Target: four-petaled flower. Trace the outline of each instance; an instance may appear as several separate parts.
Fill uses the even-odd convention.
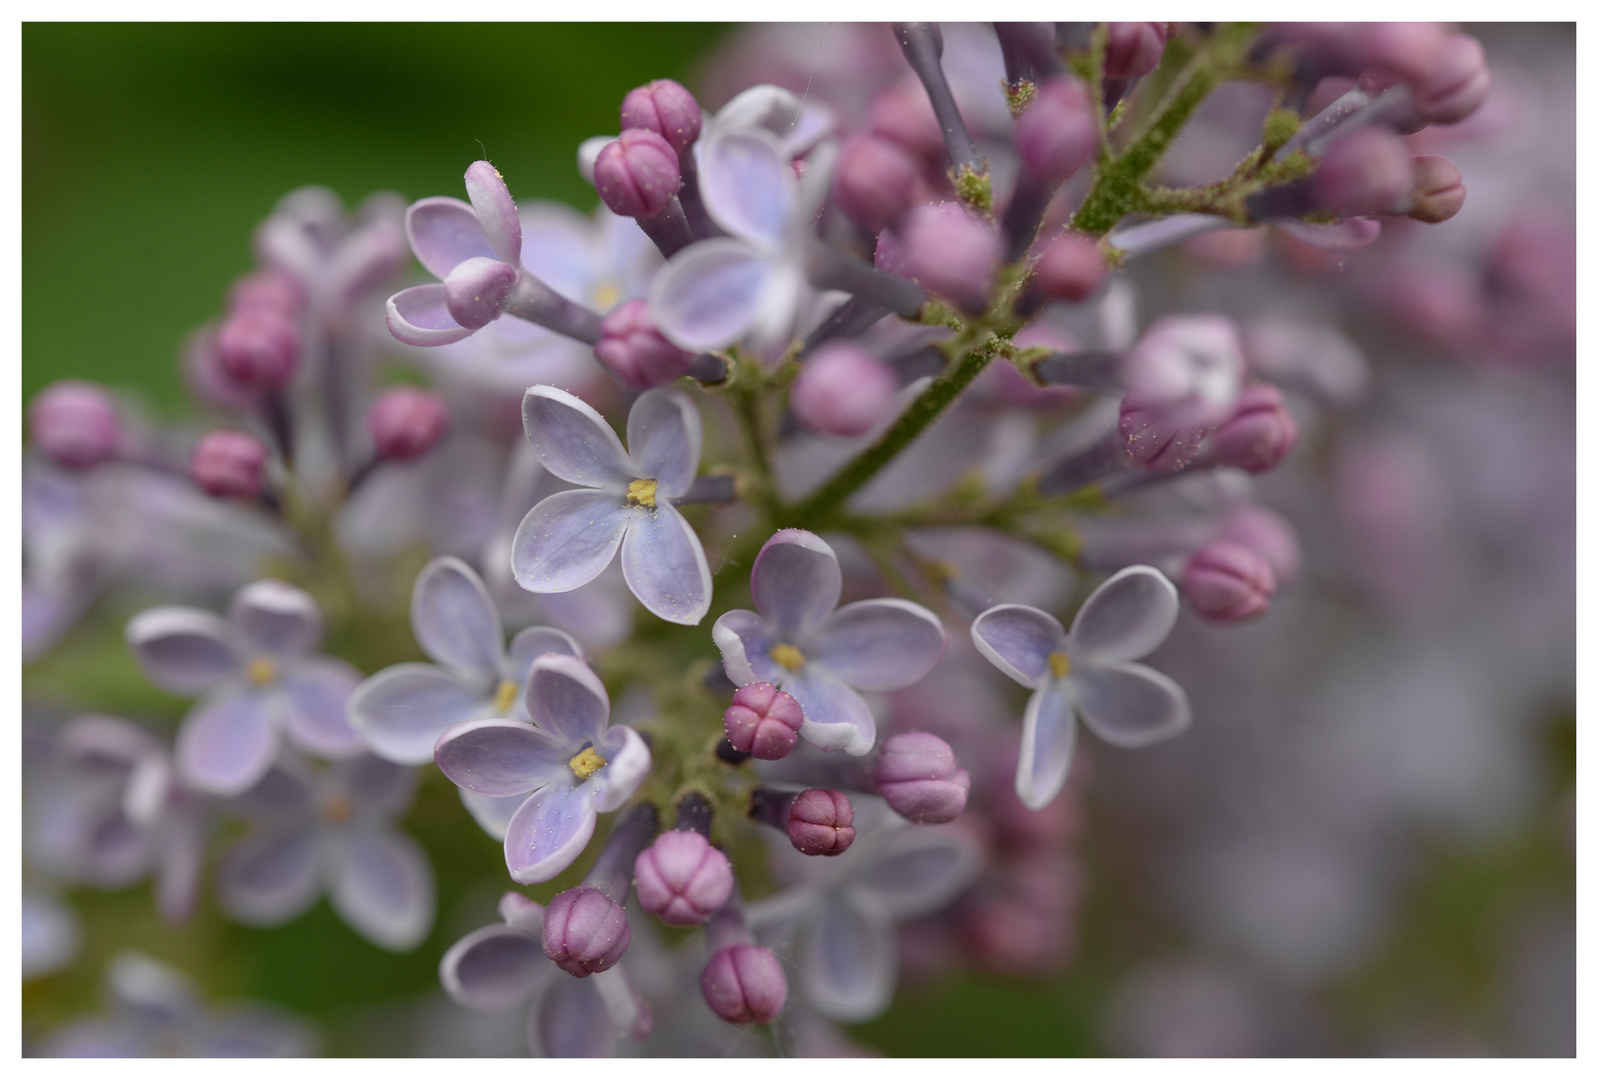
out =
[[[972,624],[972,638],[979,651],[1010,678],[1034,690],[1025,711],[1022,745],[1016,780],[1017,795],[1031,809],[1041,809],[1059,795],[1069,771],[1075,742],[1075,714],[1104,741],[1122,748],[1139,748],[1177,735],[1190,724],[1191,712],[1184,690],[1168,676],[1133,661],[1153,651],[1168,636],[1178,613],[1178,595],[1172,583],[1151,566],[1132,566],[1117,572],[1094,591],[1080,608],[1068,635],[1054,616],[1033,607],[1013,603],[985,610]]]
[[[712,580],[701,542],[673,503],[688,492],[698,467],[702,437],[699,413],[684,394],[662,389],[647,391],[634,402],[628,418],[628,450],[597,411],[569,392],[543,385],[528,388],[522,405],[526,435],[546,470],[579,488],[550,495],[535,506],[522,521],[512,542],[512,571],[520,587],[535,593],[563,593],[597,578],[620,550],[626,584],[646,609],[665,620],[685,625],[699,624],[709,609]]]
[[[322,632],[321,614],[314,600],[302,590],[276,580],[262,580],[247,586],[235,594],[227,621],[205,610],[171,606],[152,608],[137,615],[127,624],[126,640],[148,676],[162,688],[182,696],[206,695],[187,714],[178,732],[175,755],[179,773],[192,788],[220,795],[236,795],[248,789],[265,774],[277,755],[283,735],[301,749],[324,758],[345,758],[361,752],[365,745],[346,717],[346,702],[362,677],[352,665],[332,657],[307,655],[319,643]]]
[[[546,655],[533,662],[527,684],[525,705],[532,724],[502,719],[487,719],[456,726],[440,737],[434,752],[439,767],[456,785],[481,795],[495,797],[525,796],[520,806],[510,818],[504,840],[507,866],[514,880],[525,885],[550,880],[568,867],[581,853],[594,832],[598,813],[617,810],[632,794],[650,767],[652,757],[642,739],[630,727],[609,727],[610,702],[606,690],[592,670],[576,657]]]
[[[805,714],[800,734],[819,748],[863,756],[875,743],[875,720],[857,690],[884,692],[907,688],[925,676],[943,655],[947,640],[939,618],[925,607],[897,598],[863,600],[837,608],[843,582],[836,554],[825,541],[805,530],[785,529],[768,538],[751,571],[751,590],[757,611],[733,610],[718,618],[711,634],[722,653],[726,675],[737,685],[771,682],[797,699]]]

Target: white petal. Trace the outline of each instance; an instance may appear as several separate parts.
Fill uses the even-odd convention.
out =
[[[1035,690],[1028,702],[1025,712],[1020,756],[1016,776],[1016,792],[1023,804],[1036,811],[1046,806],[1061,792],[1068,775],[1073,755],[1076,734],[1071,679],[1050,679]]]

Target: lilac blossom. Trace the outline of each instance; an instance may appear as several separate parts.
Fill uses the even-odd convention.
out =
[[[940,619],[926,608],[899,598],[865,600],[838,607],[843,581],[836,554],[824,540],[805,530],[787,529],[775,533],[762,548],[750,576],[756,611],[733,610],[718,618],[712,632],[729,679],[738,687],[760,682],[771,683],[796,698],[805,712],[800,734],[819,748],[862,755],[870,751],[876,738],[875,718],[858,691],[881,692],[902,689],[924,677],[942,656],[947,641]]]
[[[630,798],[652,764],[649,749],[631,728],[609,725],[610,701],[603,684],[582,661],[574,657],[546,654],[533,662],[527,682],[525,707],[532,723],[501,719],[476,720],[452,728],[438,740],[434,756],[443,772],[459,786],[482,796],[523,799],[507,823],[504,844],[507,866],[513,879],[523,884],[547,881],[561,873],[582,853],[594,831],[598,813],[615,811]]]
[[[24,886],[20,896],[21,936],[20,956],[21,976],[23,981],[55,973],[71,965],[80,951],[83,936],[81,923],[71,907],[51,892],[43,889]]]
[[[415,770],[363,754],[316,772],[300,761],[287,757],[241,798],[236,807],[257,822],[254,828],[223,855],[217,875],[221,906],[235,921],[266,928],[289,922],[309,909],[324,892],[340,918],[368,940],[389,951],[406,952],[422,942],[433,924],[436,891],[431,866],[420,844],[391,826],[411,803],[417,779]]]
[[[512,891],[503,896],[498,907],[504,922],[483,927],[458,940],[443,956],[439,968],[441,981],[450,998],[470,1009],[499,1013],[528,1005],[527,1037],[533,1053],[552,1057],[605,1057],[614,1054],[619,1038],[644,1039],[650,1032],[650,1012],[621,965],[582,979],[565,977],[545,954],[541,940],[546,908]]]
[[[1034,691],[1025,710],[1022,751],[1016,774],[1016,794],[1030,809],[1048,806],[1064,787],[1074,749],[1077,716],[1102,739],[1122,748],[1139,748],[1177,735],[1189,725],[1192,716],[1185,692],[1170,677],[1133,661],[1156,649],[1173,627],[1179,606],[1176,589],[1164,575],[1147,566],[1131,566],[1110,577],[1082,604],[1068,635],[1054,616],[1027,605],[1005,604],[988,609],[972,624],[972,638],[979,651],[1006,675]]]
[[[311,654],[322,636],[322,613],[308,593],[285,583],[269,579],[250,584],[235,595],[227,619],[196,608],[158,607],[142,612],[127,624],[126,640],[146,674],[163,689],[182,696],[205,695],[187,715],[178,733],[175,755],[179,774],[193,788],[221,796],[243,793],[267,772],[284,738],[297,747],[322,757],[345,758],[362,752],[363,742],[345,716],[346,702],[362,678],[345,660]]]
[[[600,414],[580,398],[551,386],[529,387],[522,403],[526,434],[545,469],[580,488],[547,496],[524,517],[512,543],[511,562],[517,583],[532,593],[564,593],[592,581],[613,561],[619,548],[626,584],[648,611],[670,622],[696,626],[708,611],[711,595],[710,571],[699,538],[673,504],[688,492],[698,468],[702,435],[698,411],[682,393],[659,389],[646,392],[633,403],[628,422],[629,453]]]

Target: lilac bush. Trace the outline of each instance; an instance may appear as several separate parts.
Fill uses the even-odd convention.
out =
[[[352,215],[323,188],[287,196],[254,237],[260,263],[187,350],[190,383],[229,426],[153,434],[92,383],[58,382],[31,403],[22,518],[24,656],[44,655],[108,591],[141,597],[124,642],[151,684],[194,703],[173,733],[95,714],[29,728],[24,798],[24,979],[62,970],[88,934],[63,890],[155,880],[159,911],[181,923],[212,895],[222,918],[261,929],[296,921],[323,898],[354,932],[389,952],[432,949],[435,914],[456,933],[487,916],[474,894],[437,913],[434,860],[410,834],[459,837],[449,873],[478,854],[473,820],[503,846],[501,917],[441,950],[439,984],[455,1006],[509,1017],[533,1054],[840,1053],[852,1047],[842,1028],[886,1013],[900,985],[966,966],[1003,974],[1052,975],[1069,965],[1087,876],[1078,853],[1083,793],[1103,769],[1142,792],[1203,786],[1229,725],[1224,702],[1246,691],[1256,711],[1291,696],[1336,611],[1328,577],[1419,624],[1453,602],[1469,569],[1514,551],[1531,594],[1551,587],[1515,530],[1562,512],[1552,487],[1503,508],[1494,498],[1562,452],[1510,452],[1542,401],[1501,425],[1514,378],[1575,340],[1562,234],[1523,223],[1482,244],[1466,282],[1427,243],[1465,219],[1471,171],[1438,154],[1490,109],[1492,81],[1475,37],[1431,24],[903,23],[840,28],[839,57],[817,57],[814,94],[749,81],[723,56],[716,112],[669,79],[635,88],[620,105],[621,133],[585,141],[575,162],[604,205],[594,214],[511,196],[527,182],[482,159],[464,165],[466,198],[373,196]],[[1202,868],[1194,935],[1265,959],[1284,983],[1306,986],[1375,934],[1340,897],[1336,842],[1294,819],[1233,837],[1220,813],[1184,856]],[[175,974],[127,956],[113,964],[111,1012],[66,1026],[37,1048],[43,1053],[299,1053],[298,1029],[262,1016],[210,1017]],[[1507,367],[1487,399],[1440,403],[1425,375],[1378,372],[1333,315],[1390,304],[1412,332]],[[1503,481],[1462,494],[1486,539],[1466,552],[1440,505],[1432,429],[1498,440],[1473,460]],[[1155,1011],[1211,985],[1154,965],[1116,999],[1116,1044],[1148,1050]],[[1271,246],[1320,289],[1278,301],[1260,274],[1228,290]],[[1357,407],[1378,389],[1403,403],[1412,432]],[[1299,936],[1283,908],[1327,905],[1326,935]],[[787,80],[768,27],[738,47]],[[1255,1042],[1175,1035],[1156,1045],[1262,1052]],[[1334,572],[1322,538],[1338,529],[1358,557]],[[1321,710],[1379,711],[1317,686]],[[1516,593],[1518,627],[1546,626],[1545,611]],[[388,368],[427,374],[428,388],[389,385]],[[1422,668],[1449,664],[1404,638]]]

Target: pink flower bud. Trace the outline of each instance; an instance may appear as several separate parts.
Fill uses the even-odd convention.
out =
[[[713,955],[701,973],[700,984],[705,1001],[718,1016],[731,1023],[767,1023],[779,1013],[786,999],[787,986],[780,962],[770,950],[757,945],[745,944],[720,949]]]
[[[1444,44],[1445,29],[1437,23],[1423,22],[1373,22],[1358,26],[1355,36],[1362,46],[1369,63],[1376,68],[1394,74],[1411,81],[1423,78],[1435,65]]]
[[[1031,288],[1047,298],[1077,303],[1097,291],[1107,271],[1106,263],[1095,241],[1080,234],[1066,233],[1057,237],[1043,253],[1034,266],[1034,277]]]
[[[1201,427],[1218,423],[1230,414],[1240,391],[1245,367],[1241,341],[1236,324],[1222,315],[1168,315],[1153,323],[1129,353],[1121,371],[1129,392],[1123,411],[1123,433],[1128,408],[1152,410],[1162,425],[1177,427]]]
[[[1473,114],[1484,102],[1490,89],[1491,81],[1482,46],[1476,38],[1466,34],[1452,34],[1439,44],[1428,70],[1414,85],[1415,104],[1422,117],[1431,123],[1440,124],[1458,123]]]
[[[230,286],[227,303],[229,311],[243,311],[255,309],[268,309],[293,320],[303,310],[306,299],[304,289],[296,279],[281,270],[264,269],[240,277]]]
[[[1249,548],[1264,558],[1269,563],[1278,582],[1285,582],[1297,576],[1301,561],[1299,547],[1293,527],[1278,514],[1259,506],[1246,506],[1232,513],[1223,524],[1216,538],[1230,540]]]
[[[1311,181],[1317,204],[1342,215],[1352,216],[1398,212],[1408,200],[1412,185],[1409,156],[1401,139],[1389,131],[1367,126],[1338,139],[1329,146]]]
[[[881,93],[873,102],[869,110],[868,125],[870,131],[903,146],[925,164],[934,165],[945,160],[946,150],[943,135],[924,88],[913,78],[906,78]]]
[[[835,790],[813,788],[800,793],[793,802],[790,812],[788,827],[789,838],[795,848],[804,854],[833,856],[841,854],[853,843],[857,831],[852,827],[853,806],[845,795]]]
[[[637,857],[634,868],[634,881],[639,907],[671,926],[693,926],[702,924],[726,902],[733,888],[733,876],[728,858],[697,831],[679,829],[663,833]]]
[[[52,384],[34,398],[27,412],[28,424],[33,443],[40,451],[57,464],[74,469],[86,469],[115,458],[122,440],[116,404],[111,394],[102,387],[85,381],[63,380]]]
[[[1167,23],[1137,22],[1110,22],[1108,26],[1108,45],[1104,62],[1104,75],[1113,79],[1135,78],[1152,72],[1159,65],[1169,34],[1169,27]]]
[[[896,814],[919,824],[939,824],[954,820],[964,809],[970,790],[970,773],[959,767],[951,749],[943,739],[926,732],[905,732],[888,739],[872,773],[874,784]]]
[[[1254,383],[1244,388],[1232,416],[1222,423],[1211,436],[1215,453],[1221,464],[1238,468],[1253,473],[1261,473],[1277,467],[1297,442],[1298,428],[1276,387],[1267,383]]]
[[[1425,155],[1412,159],[1410,163],[1413,183],[1412,198],[1413,203],[1408,216],[1416,220],[1429,223],[1439,223],[1456,215],[1463,207],[1466,195],[1460,172],[1456,165],[1444,156]]]
[[[863,133],[852,138],[845,144],[838,158],[834,182],[834,195],[839,209],[868,232],[877,233],[899,216],[915,199],[919,189],[923,189],[920,163],[900,143],[869,133]]]
[[[595,182],[602,199],[615,214],[628,217],[652,217],[665,209],[682,183],[677,154],[663,137],[648,129],[633,128],[624,131],[600,152],[594,167]]]
[[[630,929],[623,907],[594,886],[582,885],[557,894],[548,906],[542,929],[542,942],[545,955],[564,971],[579,978],[607,970],[619,961],[630,943]]]
[[[294,323],[277,311],[257,307],[234,313],[225,320],[218,333],[216,345],[218,359],[223,375],[236,386],[257,393],[277,390],[285,386],[295,373],[301,350],[300,334]]]
[[[623,303],[607,314],[601,322],[601,339],[594,349],[596,356],[606,369],[628,386],[637,389],[646,389],[667,384],[686,374],[692,361],[692,355],[669,342],[658,332],[645,300],[631,300]]]
[[[501,260],[485,257],[473,257],[462,261],[453,268],[444,281],[446,305],[451,317],[460,325],[470,330],[477,330],[495,320],[501,313],[517,280],[517,269]]]
[[[1097,127],[1092,110],[1092,100],[1085,85],[1076,77],[1054,77],[1043,83],[1034,99],[1015,121],[1015,139],[1024,171],[1038,182],[1049,187],[1060,184],[1093,157],[1098,145]]]
[[[441,440],[447,427],[448,415],[442,400],[434,393],[407,386],[396,386],[384,390],[377,397],[368,413],[368,425],[378,457],[388,460],[409,461],[426,454]]]
[[[1265,614],[1276,587],[1275,575],[1266,559],[1249,548],[1230,540],[1221,539],[1210,542],[1191,556],[1182,574],[1181,591],[1194,611],[1209,619],[1224,622],[1242,622]]]
[[[724,713],[724,724],[727,737],[734,749],[762,760],[780,760],[794,749],[803,720],[802,708],[793,696],[766,682],[757,682],[739,688],[733,697],[733,703]]]
[[[809,427],[831,435],[854,436],[864,434],[887,415],[894,402],[897,386],[892,370],[867,349],[848,341],[836,341],[818,348],[802,367],[792,387],[791,403],[798,418]]]
[[[207,433],[197,443],[190,460],[189,471],[194,481],[206,494],[219,498],[254,498],[262,492],[264,469],[268,454],[266,445],[252,434],[236,430],[218,429]]]
[[[629,92],[623,100],[620,111],[621,129],[646,129],[664,138],[680,158],[694,145],[700,134],[702,123],[701,110],[693,95],[679,83],[667,79],[653,81]]]
[[[1183,424],[1173,421],[1168,410],[1151,405],[1135,394],[1128,394],[1122,402],[1119,431],[1125,451],[1133,463],[1156,473],[1172,473],[1184,469],[1194,460],[1208,431],[1204,426]]]
[[[993,287],[1000,261],[1001,245],[997,235],[988,225],[957,203],[943,203],[915,207],[906,214],[901,232],[903,270],[922,285],[972,314],[982,311]]]

